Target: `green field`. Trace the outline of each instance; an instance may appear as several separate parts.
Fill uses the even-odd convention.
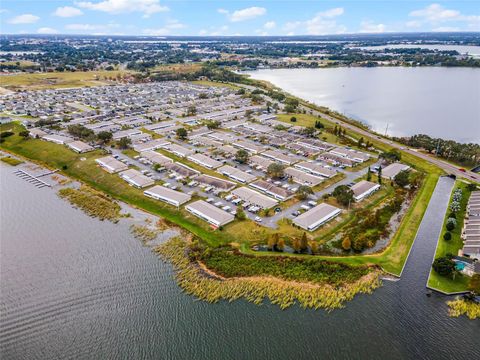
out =
[[[458,188],[462,189],[463,193],[461,203],[461,209],[456,215],[457,223],[456,227],[451,231],[452,237],[450,241],[444,240],[443,236],[447,231],[445,227],[450,211],[448,207],[444,217],[444,219],[435,254],[435,258],[442,257],[448,254],[457,255],[459,250],[463,247],[463,242],[461,235],[465,216],[466,208],[470,194],[467,188],[467,183],[460,181],[456,181],[455,186],[453,187],[449,203],[450,204],[452,200],[454,190]],[[451,293],[467,291],[469,277],[459,274],[453,279],[438,275],[433,269],[431,269],[428,281],[428,287],[447,293]]]
[[[130,75],[133,72],[115,71],[99,71],[77,72],[64,72],[36,73],[30,74],[24,73],[2,76],[1,87],[11,90],[35,90],[59,88],[67,88],[104,85],[108,84],[111,78],[116,79],[116,78]]]

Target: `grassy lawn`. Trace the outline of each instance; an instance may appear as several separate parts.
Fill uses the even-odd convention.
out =
[[[323,181],[319,184],[313,187],[312,190],[315,192],[321,191],[322,190],[344,179],[347,176],[343,173],[339,172],[337,174],[330,178]]]
[[[230,83],[225,83],[212,81],[204,80],[196,80],[194,81],[190,81],[194,84],[206,86],[221,87],[226,87],[237,90],[241,88],[240,87]]]
[[[450,241],[443,240],[443,237],[446,232],[446,222],[450,213],[450,209],[448,207],[444,216],[444,220],[441,233],[439,237],[435,255],[435,258],[442,257],[448,254],[457,255],[459,249],[463,248],[463,241],[461,237],[461,233],[463,226],[465,216],[466,208],[470,194],[467,188],[467,183],[457,180],[453,188],[449,203],[450,204],[452,200],[454,191],[458,188],[462,189],[463,194],[461,202],[461,209],[457,214],[457,226],[451,231],[452,237]],[[429,287],[435,289],[448,293],[467,291],[469,277],[462,275],[458,275],[454,280],[437,274],[433,269],[431,269],[428,284]]]
[[[1,161],[8,164],[12,166],[16,166],[24,162],[18,159],[7,156],[4,157],[1,157],[0,160]]]
[[[0,127],[1,131],[15,131],[15,135],[9,137],[0,145],[1,149],[15,153],[54,169],[63,169],[61,172],[88,185],[93,188],[101,191],[115,199],[125,202],[149,212],[160,216],[182,227],[203,239],[211,246],[217,246],[237,239],[225,231],[213,231],[206,223],[195,217],[183,209],[179,210],[174,207],[147,197],[143,195],[143,191],[130,186],[117,175],[105,172],[95,163],[95,159],[105,155],[100,151],[96,151],[85,154],[78,154],[63,146],[38,139],[25,140],[16,134],[24,127],[16,124],[5,124]]]
[[[62,72],[40,73],[29,74],[23,73],[12,75],[2,76],[1,86],[10,90],[34,90],[60,88],[80,87],[89,86],[96,86],[108,84],[108,78],[127,75],[132,73],[125,71],[89,71],[87,72]]]
[[[122,150],[122,154],[123,154],[131,158],[135,158],[133,157],[140,155],[140,153],[132,149],[124,149],[126,150]]]

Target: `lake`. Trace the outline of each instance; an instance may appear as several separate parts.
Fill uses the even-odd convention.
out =
[[[358,48],[366,50],[373,50],[396,49],[415,49],[419,48],[423,49],[445,51],[456,51],[461,54],[467,54],[476,57],[480,56],[480,46],[466,45],[444,44],[390,44],[388,45],[368,46],[354,47],[351,48]]]
[[[171,266],[163,262],[138,240],[131,236],[126,223],[113,224],[91,218],[57,197],[52,189],[39,189],[15,176],[12,168],[0,164],[1,216],[1,245],[0,350],[3,359],[223,359],[316,359],[325,358],[348,359],[462,359],[480,357],[478,344],[480,321],[447,317],[446,297],[438,295],[425,296],[425,285],[439,230],[439,215],[445,211],[453,181],[442,177],[433,197],[402,278],[399,282],[385,281],[383,286],[372,294],[358,296],[343,309],[328,313],[322,310],[304,310],[295,306],[283,311],[269,303],[259,306],[243,301],[213,304],[197,301],[181,292],[175,281]]]
[[[290,93],[319,105],[325,106],[368,124],[378,133],[396,136],[406,136],[421,133],[462,142],[480,142],[480,69],[468,68],[425,67],[417,68],[387,67],[363,68],[353,68],[342,67],[322,69],[263,69],[246,73],[259,80],[266,80]]]

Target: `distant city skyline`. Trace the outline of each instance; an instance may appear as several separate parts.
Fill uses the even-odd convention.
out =
[[[3,0],[0,8],[1,34],[65,34],[166,36],[171,35],[198,36],[233,36],[318,35],[353,33],[367,33],[445,31],[480,31],[480,14],[478,1],[283,1],[174,1],[152,0],[101,0],[79,1],[55,0]]]

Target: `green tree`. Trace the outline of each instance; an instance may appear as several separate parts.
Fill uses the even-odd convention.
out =
[[[323,129],[324,127],[323,123],[321,121],[317,120],[315,122],[315,129]]]
[[[379,158],[381,158],[385,160],[390,163],[391,163],[402,160],[401,159],[401,154],[398,150],[394,149],[391,149],[391,150],[384,152],[379,155]]]
[[[344,185],[338,185],[334,190],[332,194],[340,204],[344,206],[348,206],[349,204],[354,202],[354,197],[353,199],[354,194],[353,192],[348,186]]]
[[[29,138],[29,134],[30,134],[28,130],[23,130],[21,131],[17,134],[25,139]]]
[[[276,163],[273,163],[269,165],[267,169],[267,173],[270,177],[275,178],[282,178],[284,175],[284,166],[280,164]]]
[[[236,152],[235,156],[235,160],[240,163],[243,164],[247,163],[249,159],[249,154],[246,150],[242,149],[240,149]]]
[[[70,125],[67,127],[67,131],[72,135],[79,138],[87,140],[91,140],[95,138],[95,135],[93,130],[89,129],[84,126],[79,124],[74,124],[76,125]]]
[[[467,190],[470,191],[475,191],[477,189],[477,185],[474,183],[469,183],[467,186]]]
[[[245,220],[247,217],[245,212],[242,206],[238,205],[236,211],[236,215],[235,215],[238,220]]]
[[[313,194],[314,193],[311,187],[310,187],[306,185],[300,185],[297,190],[295,194],[296,196],[299,200],[304,200],[308,198],[308,196]]]
[[[124,137],[117,141],[117,146],[121,149],[125,149],[129,148],[132,142],[130,138],[126,137]]]
[[[362,147],[364,143],[364,138],[362,137],[358,140],[357,145],[360,147]]]
[[[400,171],[394,178],[394,181],[398,186],[403,187],[409,185],[410,181],[410,172],[407,170],[402,170],[404,171]]]
[[[110,141],[113,137],[112,133],[108,131],[102,131],[97,134],[97,138],[100,142],[104,144]]]
[[[211,130],[216,129],[218,129],[220,127],[221,123],[219,121],[215,120],[211,121],[208,121],[206,124],[207,128]]]
[[[196,106],[194,105],[190,105],[187,109],[187,116],[191,116],[196,115],[197,111]]]
[[[367,172],[367,177],[366,179],[367,181],[371,181],[372,178],[371,169],[369,166]]]
[[[382,168],[380,165],[378,172],[378,184],[382,185]]]
[[[183,128],[179,128],[176,130],[176,134],[179,139],[183,140],[187,139],[188,133],[186,129],[182,127]]]
[[[307,127],[303,129],[302,132],[303,135],[309,137],[313,137],[316,133],[316,131],[314,127]]]
[[[451,258],[447,257],[442,257],[435,259],[432,265],[432,267],[439,275],[444,276],[450,276],[454,273],[455,269],[455,263]]]
[[[446,241],[450,241],[452,237],[451,232],[448,231],[444,233],[443,239]]]
[[[296,122],[297,120],[298,119],[294,116],[293,115],[290,119],[291,122]]]

